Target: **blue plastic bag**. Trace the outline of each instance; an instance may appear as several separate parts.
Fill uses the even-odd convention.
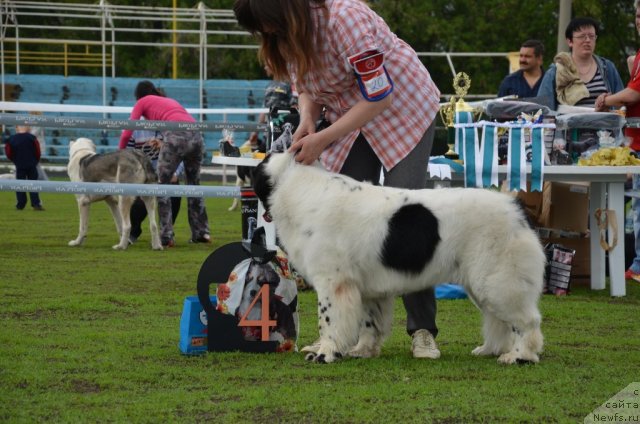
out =
[[[468,297],[464,289],[461,285],[455,284],[447,283],[436,286],[435,291],[435,295],[437,299],[464,299]]]

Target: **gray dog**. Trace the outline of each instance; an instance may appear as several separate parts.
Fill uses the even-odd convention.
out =
[[[143,153],[133,150],[120,150],[116,152],[101,154],[96,154],[95,144],[89,138],[80,138],[70,142],[69,153],[70,158],[67,169],[71,182],[97,182],[147,184],[156,183],[157,177],[149,159]],[[76,198],[79,211],[79,233],[76,239],[69,242],[69,246],[76,246],[81,245],[87,235],[90,203],[105,200],[110,209],[120,238],[120,242],[112,247],[117,250],[127,249],[131,227],[130,216],[130,209],[136,197],[130,196],[94,195],[77,194]],[[151,237],[151,245],[154,250],[162,250],[158,230],[156,218],[156,197],[142,197],[148,212]]]

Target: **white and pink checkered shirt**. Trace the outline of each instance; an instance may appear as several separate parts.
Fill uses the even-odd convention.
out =
[[[325,5],[329,11],[322,7],[312,5],[312,14],[318,41],[314,52],[319,56],[322,69],[311,70],[302,81],[297,78],[293,64],[288,67],[292,80],[299,92],[305,92],[317,103],[326,107],[326,119],[333,123],[363,98],[352,68],[348,61],[348,57],[373,49],[384,53],[386,68],[394,85],[392,105],[360,129],[387,171],[391,169],[411,152],[434,119],[439,108],[439,91],[432,80],[429,73],[410,46],[395,35],[381,18],[360,0],[326,0]],[[321,160],[326,169],[335,172],[340,171],[359,132],[355,131],[335,141],[322,153]]]

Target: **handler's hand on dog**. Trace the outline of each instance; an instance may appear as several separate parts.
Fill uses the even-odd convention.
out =
[[[296,144],[299,140],[308,135],[316,132],[316,126],[312,121],[308,120],[302,120],[299,124],[295,131],[293,135],[293,144]]]
[[[319,133],[313,133],[305,136],[293,143],[289,149],[289,152],[296,153],[295,158],[296,162],[306,165],[313,164],[319,158],[325,147],[322,141],[322,135]]]
[[[163,142],[160,140],[156,138],[152,138],[154,139],[149,140],[146,144],[154,150],[159,150],[162,146]]]

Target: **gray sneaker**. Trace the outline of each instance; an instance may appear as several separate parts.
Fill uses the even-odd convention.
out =
[[[412,353],[414,358],[424,358],[435,359],[439,358],[441,354],[438,348],[434,338],[428,330],[424,329],[421,329],[414,332],[412,336]]]

